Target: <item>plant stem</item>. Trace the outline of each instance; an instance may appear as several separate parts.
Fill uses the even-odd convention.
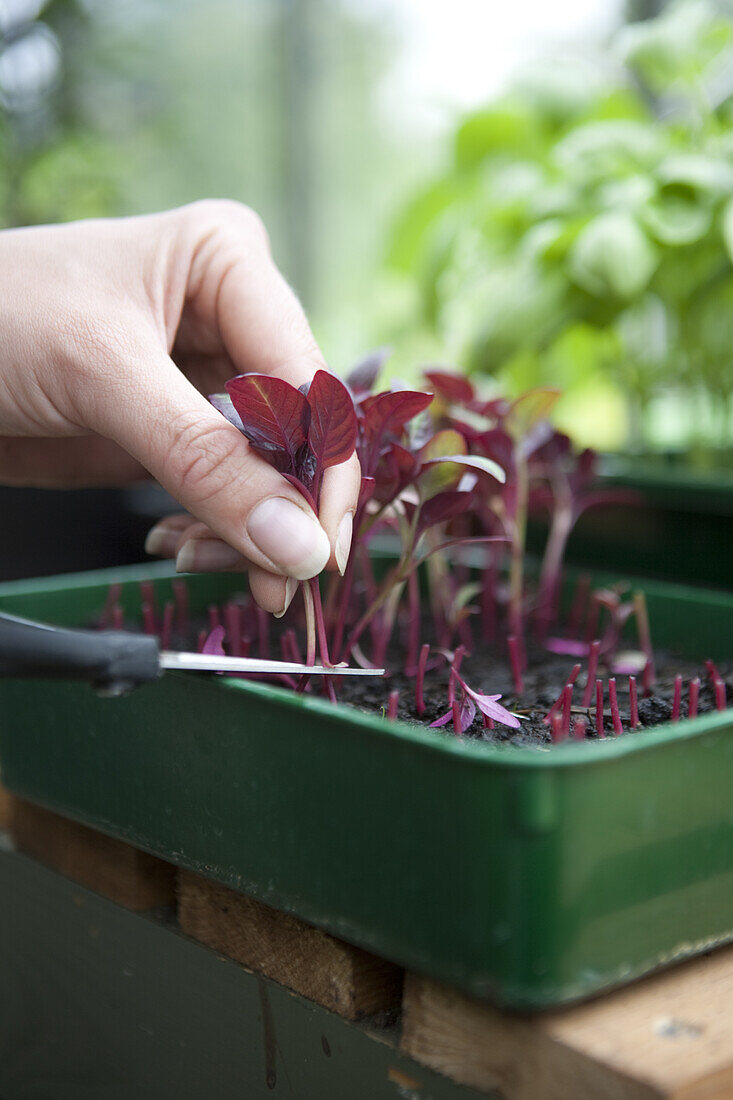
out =
[[[598,738],[605,738],[603,704],[604,706],[603,694],[603,684],[601,679],[596,679],[596,732]]]
[[[615,676],[609,679],[609,696],[614,734],[617,736],[622,735],[623,729],[620,717],[617,696]]]
[[[580,705],[587,708],[590,704],[595,676],[597,668],[601,642],[596,640],[591,643],[588,661],[587,681]]]
[[[677,722],[680,718],[682,683],[682,675],[675,675],[674,686],[673,703],[671,717],[671,722]]]
[[[637,728],[639,724],[638,707],[638,700],[636,678],[630,675],[628,684],[629,688],[630,712],[630,725],[632,730]]]
[[[696,677],[690,682],[688,704],[688,717],[693,718],[697,716],[698,708],[699,693],[701,684],[699,677]]]
[[[423,694],[424,678],[425,670],[430,648],[429,644],[425,643],[421,648],[417,670],[415,691],[416,713],[421,717],[425,710],[425,706]]]

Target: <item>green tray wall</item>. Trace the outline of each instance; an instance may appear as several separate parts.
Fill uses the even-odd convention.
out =
[[[209,875],[404,965],[512,1007],[533,1009],[577,999],[733,937],[733,715],[722,713],[622,738],[539,750],[487,745],[372,717],[262,684],[173,673],[123,699],[99,699],[83,684],[5,682],[0,688],[3,719],[0,735],[2,781],[18,793],[173,861]],[[164,600],[171,582],[165,568],[147,567],[0,586],[0,608],[61,623],[82,624],[100,609],[110,580],[125,580],[124,600],[130,613],[138,606],[137,580],[153,576]],[[700,657],[729,655],[733,646],[733,596],[645,583],[656,640]],[[192,608],[201,608],[238,587],[231,577],[189,577]]]

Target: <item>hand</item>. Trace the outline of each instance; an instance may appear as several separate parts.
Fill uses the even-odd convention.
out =
[[[274,373],[299,386],[325,365],[298,301],[271,260],[266,232],[256,214],[230,201],[206,201],[162,214],[0,232],[0,482],[17,485],[64,486],[125,483],[152,475],[196,518],[168,520],[150,532],[149,552],[178,555],[179,569],[249,570],[252,593],[263,608],[281,614],[294,593],[295,581],[344,564],[361,477],[356,456],[325,473],[319,521],[299,492],[250,448],[246,440],[202,395],[221,390],[228,377],[250,371]]]

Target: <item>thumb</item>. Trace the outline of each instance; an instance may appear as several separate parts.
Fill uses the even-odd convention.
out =
[[[246,438],[223,418],[180,372],[171,359],[158,351],[154,369],[149,368],[150,357],[118,373],[119,383],[112,394],[107,391],[97,430],[121,444],[189,511],[250,562],[272,572],[304,580],[321,572],[332,554],[328,536],[302,495],[251,449]]]

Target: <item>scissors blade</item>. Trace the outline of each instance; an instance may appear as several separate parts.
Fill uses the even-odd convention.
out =
[[[345,665],[338,665],[331,667],[316,665],[312,666],[295,662],[181,652],[162,651],[160,655],[160,668],[169,671],[203,671],[229,673],[261,673],[323,675],[334,676],[383,676],[386,669],[353,667]]]

